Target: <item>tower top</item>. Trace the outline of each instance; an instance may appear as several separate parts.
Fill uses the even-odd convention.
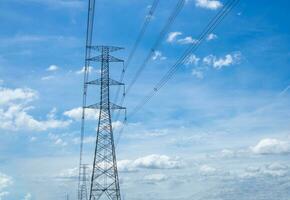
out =
[[[104,49],[110,52],[112,52],[124,49],[125,48],[113,46],[99,45],[95,45],[97,46],[87,46],[88,48],[93,50],[100,51],[104,50]]]

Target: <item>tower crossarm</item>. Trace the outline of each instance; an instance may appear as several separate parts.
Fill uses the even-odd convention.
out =
[[[105,57],[101,55],[96,56],[91,58],[88,58],[89,61],[102,62],[124,62],[124,60],[120,59],[110,55],[108,55]]]
[[[104,105],[103,104],[101,108],[100,103],[93,104],[86,107],[84,108],[91,109],[104,109],[119,110],[124,110],[127,108],[118,105],[111,102],[108,104]]]
[[[100,52],[105,48],[110,52],[112,52],[124,49],[125,48],[113,46],[95,45],[97,46],[87,46],[87,48],[98,51],[100,51]]]
[[[92,81],[87,82],[87,84],[96,85],[101,85],[103,82],[103,84],[106,83],[106,80],[103,80],[100,78]],[[125,84],[118,81],[114,80],[110,78],[109,81],[109,85],[125,85]]]

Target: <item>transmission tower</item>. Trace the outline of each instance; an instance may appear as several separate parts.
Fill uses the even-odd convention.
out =
[[[87,172],[88,166],[87,164],[82,164],[81,166],[81,170],[80,177],[81,175],[80,184],[79,190],[81,190],[77,193],[80,195],[78,199],[81,200],[88,200],[88,187],[87,189],[88,183],[87,185],[88,181],[88,176]]]
[[[110,62],[123,62],[123,60],[117,58],[110,55],[110,51],[111,52],[123,49],[119,47],[105,46],[90,46],[91,50],[101,52],[101,55],[89,58],[90,61],[95,62],[101,62],[101,78],[88,82],[88,84],[97,85],[101,85],[100,96],[100,103],[95,104],[85,107],[91,109],[99,109],[99,120],[97,130],[97,134],[95,152],[94,157],[92,177],[91,178],[90,195],[89,200],[103,200],[107,199],[112,200],[119,200],[121,199],[118,175],[114,142],[112,127],[111,114],[111,110],[118,109],[126,109],[111,102],[110,101],[110,86],[115,85],[124,86],[124,84],[114,80],[110,78],[110,68],[109,66]]]

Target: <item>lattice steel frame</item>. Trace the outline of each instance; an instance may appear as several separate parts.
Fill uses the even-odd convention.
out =
[[[80,194],[79,199],[84,200],[88,200],[88,181],[89,183],[88,176],[88,168],[89,168],[87,164],[82,164],[81,166],[81,170],[80,177],[81,177],[80,181],[79,196]]]
[[[126,109],[110,102],[110,85],[125,85],[111,79],[110,78],[110,71],[109,62],[123,62],[123,60],[114,57],[110,55],[110,52],[116,51],[123,48],[108,46],[92,46],[91,49],[96,50],[101,52],[100,56],[89,58],[90,61],[101,62],[101,79],[96,79],[98,80],[87,82],[90,84],[101,85],[100,98],[101,99],[99,104],[95,104],[85,107],[92,109],[99,109],[99,119],[97,131],[97,136],[96,143],[93,166],[93,170],[91,179],[90,196],[90,200],[108,199],[111,200],[121,200],[119,181],[117,167],[113,133],[112,127],[111,114],[111,109]]]

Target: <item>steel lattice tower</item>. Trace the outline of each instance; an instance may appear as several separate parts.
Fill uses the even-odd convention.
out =
[[[88,200],[88,187],[87,189],[88,183],[88,176],[87,172],[88,166],[87,164],[82,164],[81,166],[81,170],[80,177],[81,175],[80,181],[80,185],[78,195],[79,193],[79,195],[78,199],[83,200]]]
[[[89,199],[92,200],[106,199],[113,200],[119,200],[121,199],[118,175],[114,142],[111,117],[111,110],[118,109],[126,109],[111,102],[110,101],[110,85],[125,85],[110,78],[110,68],[109,66],[110,62],[123,62],[123,60],[114,57],[110,55],[110,51],[111,52],[123,49],[119,47],[105,46],[90,46],[91,50],[95,50],[101,52],[101,55],[90,58],[89,57],[89,61],[100,62],[101,64],[101,78],[93,81],[88,82],[88,84],[99,85],[101,86],[100,95],[100,103],[94,104],[86,107],[93,109],[99,109],[99,120],[97,130],[97,136],[96,143],[93,166],[93,170],[91,180],[90,195]]]

